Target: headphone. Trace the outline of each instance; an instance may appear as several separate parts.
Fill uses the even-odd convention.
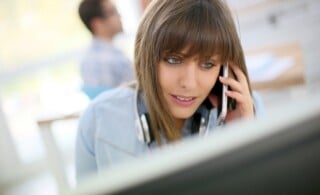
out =
[[[139,103],[143,103],[141,99],[139,97],[139,91],[137,87],[135,94],[135,112],[136,118],[137,134],[138,138],[140,141],[149,145],[153,142],[155,141],[155,139],[151,125],[149,114],[146,112],[141,112],[139,109]],[[198,109],[192,117],[191,122],[191,134],[197,134],[202,135],[206,134],[207,130],[208,122],[209,120],[210,110],[206,103]]]

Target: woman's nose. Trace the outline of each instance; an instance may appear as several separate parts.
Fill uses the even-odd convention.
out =
[[[197,64],[193,62],[191,63],[185,64],[182,69],[180,75],[180,83],[181,87],[190,89],[198,87],[197,86],[197,81],[198,77],[197,72]]]

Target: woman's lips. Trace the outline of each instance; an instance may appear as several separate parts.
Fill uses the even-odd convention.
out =
[[[171,95],[173,102],[181,106],[188,106],[192,105],[195,101],[196,97],[189,96],[185,96]]]

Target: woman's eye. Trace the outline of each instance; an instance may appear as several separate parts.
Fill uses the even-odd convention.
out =
[[[201,67],[205,69],[209,69],[215,66],[215,64],[210,62],[206,62],[206,63],[201,64]]]
[[[180,64],[181,63],[181,59],[177,57],[172,56],[170,57],[166,57],[165,60],[167,63],[172,64]]]

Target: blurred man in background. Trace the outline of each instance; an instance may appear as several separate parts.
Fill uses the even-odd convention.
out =
[[[115,36],[123,31],[122,25],[119,14],[114,4],[109,0],[82,0],[79,6],[79,15],[82,21],[92,35],[93,39],[81,62],[81,77],[83,81],[83,91],[87,94],[90,99],[92,99],[103,91],[117,86],[124,82],[133,80],[133,71],[131,63],[125,55],[119,50],[113,46],[112,41]]]

